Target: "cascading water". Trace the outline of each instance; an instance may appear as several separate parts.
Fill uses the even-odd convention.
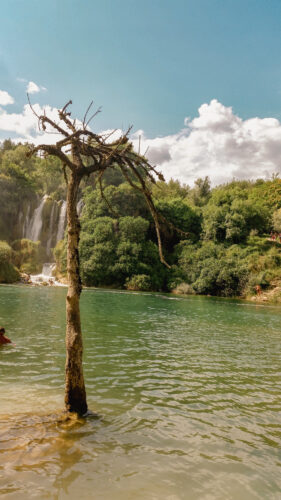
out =
[[[19,213],[18,219],[18,223],[20,227],[22,225],[23,213],[21,210]]]
[[[26,210],[19,213],[19,226],[22,225],[22,237],[35,241],[41,240],[41,244],[46,251],[47,258],[53,259],[51,248],[59,241],[63,239],[66,222],[66,213],[67,205],[66,201],[59,202],[52,200],[48,195],[44,195],[40,202],[32,213],[32,204],[30,203],[26,206]],[[55,262],[51,263],[45,263],[40,274],[31,275],[27,278],[33,285],[49,285],[66,286],[54,279],[53,272],[55,268]],[[77,205],[77,212],[81,213],[83,203],[81,199]],[[47,200],[51,206],[45,210],[44,207]]]
[[[56,207],[55,203],[53,203],[51,211],[50,218],[49,233],[47,242],[46,249],[47,256],[50,256],[51,252],[51,248],[53,237],[54,222],[55,208]]]
[[[67,286],[55,280],[54,276],[53,278],[53,273],[55,269],[56,265],[55,263],[44,263],[43,266],[42,271],[40,274],[36,275],[30,275],[30,282],[34,285],[50,285],[63,286]]]
[[[24,222],[23,227],[22,233],[22,237],[25,238],[27,237],[27,231],[29,226],[30,210],[30,204],[28,204],[28,205]]]
[[[28,227],[26,233],[26,238],[27,238],[33,241],[38,241],[40,236],[41,231],[43,222],[42,218],[42,214],[44,206],[45,203],[48,197],[48,195],[44,195],[39,205],[34,211],[34,213],[31,219]]]
[[[61,206],[59,218],[57,234],[56,242],[57,242],[63,239],[64,235],[65,224],[66,220],[66,210],[67,206],[66,201],[63,201]]]
[[[77,204],[76,208],[78,217],[80,217],[84,204],[83,199],[80,199]]]

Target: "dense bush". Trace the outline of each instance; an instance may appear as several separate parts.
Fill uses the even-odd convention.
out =
[[[11,283],[16,282],[19,278],[19,272],[12,263],[12,259],[13,253],[12,249],[6,241],[0,241],[0,283]]]
[[[42,268],[43,260],[44,256],[44,252],[39,242],[34,242],[30,240],[26,239],[20,239],[22,240],[17,240],[12,243],[13,253],[13,262],[15,265],[21,272],[29,274],[34,274],[40,272]]]
[[[141,291],[148,291],[152,290],[152,284],[151,280],[149,276],[144,274],[141,274],[137,275],[132,275],[131,278],[127,278],[126,281],[125,285],[128,290]]]
[[[146,234],[149,226],[149,222],[141,217],[133,217],[129,216],[123,217],[117,220],[106,216],[91,220],[83,218],[80,244],[81,272],[83,282],[89,286],[111,286],[124,287],[127,280],[136,274],[147,274],[150,278],[151,288],[156,289],[162,288],[165,277],[165,271],[159,261],[158,250],[154,243],[146,240]]]

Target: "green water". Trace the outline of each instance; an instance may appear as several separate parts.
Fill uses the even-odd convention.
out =
[[[63,406],[64,334],[64,309],[65,289],[1,286],[0,291],[0,322],[17,346],[0,347],[0,496],[7,499],[150,500],[218,500],[281,499],[281,393],[280,372],[281,308],[258,306],[237,301],[195,297],[183,299],[151,294],[131,294],[108,291],[84,290],[81,301],[85,354],[85,372],[89,407],[101,416],[97,419],[79,420],[69,425],[58,422],[53,414]]]

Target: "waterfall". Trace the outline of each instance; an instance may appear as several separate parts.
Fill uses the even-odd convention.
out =
[[[44,263],[43,266],[41,275],[45,276],[46,277],[52,277],[52,274],[56,266],[54,263]]]
[[[54,218],[55,210],[55,203],[53,203],[50,216],[49,234],[48,237],[46,248],[47,255],[50,256],[50,252],[52,243],[53,235]]]
[[[18,218],[18,223],[20,227],[22,222],[23,216],[23,212],[21,211],[20,210]]]
[[[29,282],[33,285],[45,285],[43,286],[50,285],[61,286],[65,286],[67,285],[61,283],[54,278],[53,276],[53,272],[57,264],[53,263],[44,263],[43,266],[42,271],[40,274],[36,275],[30,275],[29,278]]]
[[[57,234],[56,242],[63,239],[64,235],[65,224],[66,216],[66,205],[67,207],[66,201],[63,201],[61,206],[59,218]]]
[[[78,217],[80,217],[84,204],[83,199],[80,199],[77,204],[76,208]]]
[[[27,237],[27,232],[29,224],[30,210],[30,204],[29,202],[27,209],[25,218],[23,226],[22,237],[25,238]]]
[[[34,241],[38,241],[39,239],[42,227],[43,220],[42,219],[42,214],[44,206],[45,203],[48,197],[47,195],[44,195],[39,205],[34,211],[34,213],[31,219],[26,232],[26,237],[31,240]]]

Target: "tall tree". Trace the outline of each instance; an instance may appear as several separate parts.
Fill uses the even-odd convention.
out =
[[[85,414],[88,410],[83,372],[82,355],[83,351],[79,304],[82,287],[80,275],[79,256],[79,246],[80,224],[76,209],[79,186],[83,177],[93,175],[103,197],[107,201],[104,194],[102,180],[103,176],[108,169],[120,169],[125,180],[135,189],[141,192],[144,196],[154,220],[157,235],[159,252],[161,262],[169,267],[163,255],[160,232],[160,220],[165,218],[158,214],[153,201],[150,189],[151,182],[155,184],[155,174],[160,180],[164,180],[162,175],[151,165],[145,157],[135,152],[128,136],[130,129],[116,140],[110,143],[111,134],[103,135],[92,132],[89,128],[89,123],[96,113],[87,120],[91,106],[87,109],[82,123],[72,119],[68,108],[73,102],[69,101],[58,113],[58,122],[45,115],[39,115],[33,110],[38,119],[39,128],[44,131],[52,131],[60,134],[61,138],[54,145],[42,144],[31,149],[30,155],[41,152],[46,156],[50,155],[60,158],[67,188],[67,260],[68,290],[66,302],[66,354],[65,377],[65,407],[67,411]]]

